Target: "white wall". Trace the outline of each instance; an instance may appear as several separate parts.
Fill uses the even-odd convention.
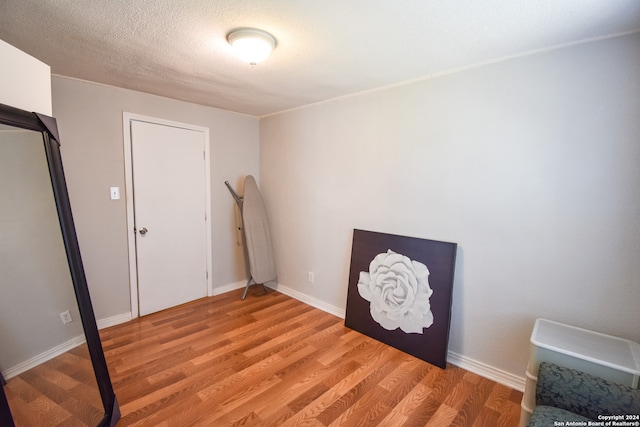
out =
[[[246,276],[242,248],[236,244],[235,223],[233,216],[234,202],[224,184],[225,179],[242,192],[240,185],[246,174],[258,175],[259,161],[258,120],[253,117],[118,88],[54,76],[52,85],[54,114],[57,119],[62,145],[61,150],[79,242],[96,316],[99,321],[129,313],[130,307],[126,211],[124,192],[125,184],[122,125],[123,111],[206,127],[210,129],[213,264],[212,279],[214,290],[244,280]],[[123,194],[120,200],[110,201],[109,190],[110,186],[119,186]]]
[[[375,91],[264,118],[260,122],[260,162],[261,188],[270,217],[281,285],[344,311],[353,228],[357,228],[459,243],[450,340],[450,351],[517,377],[524,377],[531,327],[538,316],[640,341],[640,166],[640,35],[632,35],[507,61],[385,90]],[[307,271],[315,272],[315,285],[307,284]]]
[[[49,66],[1,40],[0,41],[0,56],[2,65],[0,69],[0,103],[8,105],[25,110],[44,114],[52,116],[51,86],[51,74]]]

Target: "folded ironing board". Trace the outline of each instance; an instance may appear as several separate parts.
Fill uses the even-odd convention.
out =
[[[225,182],[241,210],[246,247],[250,273],[242,298],[245,299],[249,287],[253,284],[261,284],[266,292],[265,283],[276,280],[276,267],[273,252],[271,234],[266,209],[255,179],[251,175],[247,175],[244,182],[244,196],[240,198],[227,181]]]

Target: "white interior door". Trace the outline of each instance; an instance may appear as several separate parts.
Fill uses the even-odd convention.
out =
[[[131,120],[131,152],[137,277],[139,315],[144,315],[207,296],[207,264],[205,158],[206,135],[202,131],[143,121]]]

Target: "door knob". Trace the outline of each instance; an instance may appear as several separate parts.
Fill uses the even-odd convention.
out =
[[[141,235],[145,235],[148,231],[146,227],[143,227],[143,228],[139,230],[139,231]]]

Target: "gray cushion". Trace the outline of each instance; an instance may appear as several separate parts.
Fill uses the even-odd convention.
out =
[[[559,366],[551,363],[541,362],[539,371],[536,390],[536,405],[553,406],[597,421],[598,415],[607,414],[623,415],[628,414],[640,414],[640,390],[605,380],[583,372]]]
[[[570,421],[583,421],[587,422],[591,420],[568,411],[550,406],[538,405],[534,410],[527,427],[548,427],[556,425],[555,422],[564,422],[565,424]]]

